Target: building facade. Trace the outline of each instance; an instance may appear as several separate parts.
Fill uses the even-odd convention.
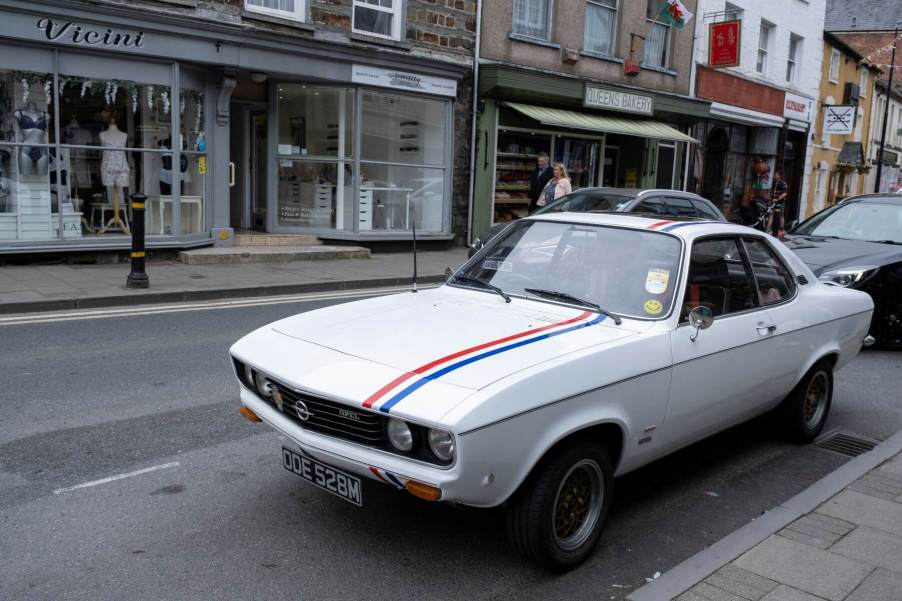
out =
[[[902,189],[902,85],[898,85],[894,82],[892,94],[888,94],[886,80],[877,80],[872,101],[870,134],[867,146],[867,157],[872,167],[865,179],[863,192],[895,192]],[[877,186],[877,164],[885,117],[886,119],[886,132],[882,171],[879,186]],[[886,104],[889,103],[888,112]]]
[[[848,45],[837,35],[825,32],[822,51],[823,61],[819,102],[823,109],[818,120],[814,138],[813,169],[809,176],[809,201],[805,217],[831,205],[848,196],[866,191],[866,176],[872,167],[867,158],[865,146],[871,135],[872,115],[872,101],[874,97],[875,77],[879,72],[876,68],[861,64],[864,57]],[[831,129],[844,114],[848,114],[848,128],[852,130],[846,134],[830,134]],[[832,107],[851,107],[848,109],[836,109]]]
[[[591,186],[683,188],[685,146],[694,140],[685,133],[692,124],[708,115],[708,103],[689,98],[692,21],[684,29],[662,18],[666,0],[500,0],[483,3],[478,73],[478,107],[472,229],[478,235],[493,223],[509,221],[528,213],[528,180],[538,153],[544,152],[567,167],[574,189]],[[693,0],[684,3],[691,12],[696,8]]]
[[[477,3],[471,0],[386,0],[376,3],[359,0],[141,0],[80,2],[0,0],[0,252],[129,247],[129,196],[145,193],[149,248],[229,243],[235,229],[314,234],[324,238],[369,241],[409,239],[414,225],[422,238],[462,239],[466,228],[469,122]]]
[[[695,76],[692,85],[697,97],[711,101],[711,119],[694,127],[693,136],[701,141],[690,160],[689,189],[714,201],[730,220],[740,221],[746,208],[755,197],[770,198],[775,171],[781,170],[789,186],[787,217],[791,220],[803,212],[811,155],[810,134],[817,110],[825,0],[733,0],[699,0],[699,12],[695,28]]]

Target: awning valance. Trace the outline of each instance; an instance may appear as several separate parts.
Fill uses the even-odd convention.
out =
[[[620,118],[553,108],[542,107],[517,103],[507,102],[506,105],[526,116],[547,125],[577,129],[620,134],[640,137],[673,141],[698,143],[695,139],[664,123],[656,121]]]

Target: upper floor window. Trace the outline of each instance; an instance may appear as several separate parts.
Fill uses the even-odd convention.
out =
[[[801,58],[802,38],[794,34],[790,34],[790,38],[786,74],[786,81],[791,84],[795,83],[798,66]]]
[[[644,52],[643,65],[665,69],[668,65],[671,29],[669,24],[659,20],[668,0],[648,0],[646,18],[648,29],[644,46]]]
[[[744,10],[740,7],[729,2],[725,2],[725,18],[728,20],[735,20],[743,18]]]
[[[534,38],[546,40],[550,39],[550,17],[552,0],[514,0],[513,21],[513,33]]]
[[[833,83],[837,83],[838,81],[839,74],[840,54],[839,50],[834,48],[835,49],[831,49],[831,54],[829,70],[829,81]]]
[[[867,67],[863,67],[860,72],[860,78],[859,89],[860,87],[859,93],[860,97],[866,97],[869,78],[868,74],[869,76]]]
[[[305,0],[245,0],[245,6],[248,11],[271,15],[300,21],[304,21],[306,11]]]
[[[586,8],[584,49],[591,52],[610,56],[614,54],[614,45],[617,17],[617,0],[589,0]]]
[[[774,26],[762,19],[760,27],[759,42],[757,54],[756,71],[761,74],[767,74],[767,64],[771,43]]]
[[[402,0],[353,0],[353,9],[352,28],[354,32],[397,40],[401,38],[402,15],[401,16]]]

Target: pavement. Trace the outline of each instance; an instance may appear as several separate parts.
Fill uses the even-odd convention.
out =
[[[371,258],[263,263],[244,263],[213,265],[190,265],[172,261],[149,261],[146,271],[150,279],[150,288],[142,290],[127,288],[125,284],[130,268],[129,264],[72,265],[68,264],[11,266],[0,267],[0,314],[77,309],[304,293],[403,285],[411,281],[413,262],[411,253],[372,254]],[[422,251],[418,253],[419,282],[426,283],[443,281],[446,267],[456,268],[466,260],[467,249],[460,247],[444,251]]]
[[[899,601],[902,597],[902,435],[900,431],[870,451],[847,463],[804,491],[674,568],[627,598],[631,601]]]

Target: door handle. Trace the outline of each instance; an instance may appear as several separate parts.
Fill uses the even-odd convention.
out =
[[[235,187],[235,163],[230,161],[229,164],[229,187]]]
[[[759,322],[757,329],[758,333],[763,336],[774,333],[777,329],[777,326],[773,324],[766,324],[763,322]]]

